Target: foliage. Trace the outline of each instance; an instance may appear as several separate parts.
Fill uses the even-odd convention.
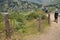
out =
[[[4,25],[5,27],[4,22],[4,18],[2,14],[0,12],[0,31],[2,31],[5,29]]]
[[[38,24],[37,24],[37,22],[34,22],[35,19],[37,19],[39,17],[40,14],[42,17],[43,20],[47,19],[47,17],[46,17],[45,12],[41,10],[35,10],[34,12],[30,12],[28,13],[28,12],[22,12],[20,13],[20,12],[13,12],[9,14],[10,16],[9,15],[10,22],[13,21],[13,24],[10,25],[14,25],[12,26],[16,31],[22,32],[22,33],[27,33],[28,32],[27,30],[29,30],[29,33],[33,31],[30,30],[35,29],[37,27]],[[29,29],[30,27],[31,29]],[[36,29],[35,31],[37,31]],[[14,27],[13,26],[14,26]]]
[[[9,22],[10,22],[10,27],[12,27],[13,30],[16,32],[19,32],[23,34],[26,35],[26,34],[29,35],[29,34],[35,34],[35,33],[38,33],[38,22],[37,19],[39,17],[40,14],[42,16],[42,20],[46,20],[46,21],[44,21],[43,25],[44,24],[45,27],[47,24],[44,23],[47,23],[47,20],[46,19],[47,19],[45,12],[41,10],[35,10],[34,12],[31,12],[29,11],[29,12],[16,12],[14,11],[14,12],[9,12]],[[4,27],[6,26],[4,25],[4,21],[2,21],[3,19],[2,19],[3,16],[1,16],[1,19],[2,19],[1,21],[2,22],[2,25],[0,23],[1,27],[0,27],[1,29],[3,28],[4,31]],[[2,26],[3,25],[3,27]],[[32,31],[32,30],[34,30]],[[2,28],[1,27],[2,27]]]
[[[55,7],[49,7],[49,11],[53,12],[54,10],[55,12]]]
[[[38,14],[33,12],[33,13],[28,14],[27,16],[27,20],[37,19],[39,15]]]
[[[3,20],[3,16],[0,12],[0,22],[4,21]]]

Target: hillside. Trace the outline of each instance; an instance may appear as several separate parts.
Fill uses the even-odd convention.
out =
[[[41,6],[42,5],[37,3],[25,1],[17,0],[0,0],[0,6],[1,4],[0,8],[0,11],[5,11],[9,10],[18,11],[23,11],[21,10],[27,11],[33,9],[40,8]]]

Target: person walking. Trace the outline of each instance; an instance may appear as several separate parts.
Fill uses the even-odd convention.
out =
[[[48,7],[45,7],[45,12],[48,13],[49,11],[48,12]]]
[[[57,8],[56,8],[54,16],[56,24],[57,22],[58,24],[58,15],[59,13]]]

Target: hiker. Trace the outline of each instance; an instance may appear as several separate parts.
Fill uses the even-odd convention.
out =
[[[47,6],[45,9],[46,14],[47,13],[48,14],[49,13],[48,8]]]
[[[48,13],[48,7],[45,7],[45,12]]]
[[[56,9],[55,12],[54,16],[56,24],[57,22],[58,24],[58,12],[59,14],[58,9]]]

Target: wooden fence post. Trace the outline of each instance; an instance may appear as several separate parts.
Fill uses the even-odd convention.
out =
[[[39,15],[38,22],[39,23],[38,30],[39,32],[42,31],[42,20],[41,15]]]
[[[50,13],[48,13],[48,23],[50,26]]]
[[[6,40],[10,40],[11,38],[11,33],[12,31],[9,23],[8,14],[4,14],[5,25],[6,29]]]

